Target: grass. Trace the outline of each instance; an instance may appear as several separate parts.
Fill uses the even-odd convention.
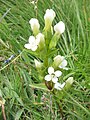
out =
[[[5,112],[7,120],[51,120],[49,119],[58,120],[62,120],[62,116],[60,113],[60,109],[54,98],[52,105],[50,101],[51,100],[50,95],[46,89],[42,89],[38,86],[39,87],[32,86],[32,84],[41,83],[33,67],[33,60],[35,56],[24,49],[24,45],[27,41],[32,32],[30,28],[29,21],[32,17],[38,18],[42,29],[44,25],[44,21],[43,16],[47,8],[51,8],[54,9],[57,15],[53,24],[54,24],[61,20],[66,24],[66,30],[60,41],[58,43],[59,53],[66,56],[68,59],[68,66],[71,68],[70,73],[68,76],[73,75],[75,81],[73,85],[61,102],[63,114],[63,120],[90,120],[90,54],[90,44],[89,46],[90,40],[90,13],[89,15],[90,8],[89,1],[83,0],[59,0],[55,1],[49,0],[46,1],[38,0],[37,6],[37,10],[34,9],[35,6],[30,3],[30,0],[10,0],[4,1],[6,0],[0,0],[0,89],[2,93],[3,98],[6,100],[5,105]],[[14,57],[7,65],[4,61],[9,58],[14,53]],[[0,119],[3,119],[2,113],[2,109],[0,107]],[[33,73],[31,76],[31,68],[33,68]],[[44,99],[42,99],[44,95]]]

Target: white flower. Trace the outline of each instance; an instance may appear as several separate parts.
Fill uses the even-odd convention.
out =
[[[59,34],[62,34],[65,30],[65,24],[61,21],[54,26],[54,31]]]
[[[54,63],[57,67],[58,65],[60,69],[61,68],[67,70],[69,69],[65,66],[67,66],[67,62],[64,56],[58,55],[54,58]]]
[[[39,33],[36,37],[37,41],[39,41],[43,43],[45,42],[44,35],[41,33]]]
[[[31,20],[29,22],[31,26],[31,28],[33,32],[35,35],[39,33],[39,30],[40,26],[39,21],[35,18],[31,18]]]
[[[62,84],[58,82],[56,84],[55,82],[54,88],[58,90],[62,90],[65,85],[65,82]]]
[[[54,57],[54,61],[57,62],[61,62],[62,61],[64,57],[60,55],[56,55],[58,56]]]
[[[50,74],[46,75],[44,79],[47,81],[51,81],[51,79],[53,83],[57,83],[58,79],[62,74],[62,72],[58,70],[54,72],[54,68],[53,67],[49,67],[48,69],[48,73]]]
[[[30,36],[29,39],[29,43],[25,44],[24,47],[28,49],[31,49],[32,51],[36,51],[38,47],[39,41],[36,40],[34,36]]]
[[[31,49],[32,51],[36,51],[38,47],[39,47],[39,48],[44,46],[45,45],[45,41],[44,36],[42,33],[38,33],[36,37],[36,40],[34,36],[30,36],[29,39],[29,43],[25,44],[24,47],[28,49]]]
[[[52,21],[54,20],[55,16],[56,16],[54,11],[51,9],[47,9],[45,15],[44,14],[45,24],[45,29],[47,30],[51,29]]]
[[[54,11],[51,9],[47,9],[45,14],[44,17],[45,20],[48,20],[52,22],[55,17],[56,16]]]

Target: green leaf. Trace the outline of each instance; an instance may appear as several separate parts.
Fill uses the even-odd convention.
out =
[[[15,120],[19,120],[24,110],[25,109],[21,109],[19,110],[18,110],[15,116]]]
[[[49,91],[45,85],[44,83],[39,83],[41,84],[30,84],[29,86],[33,88],[41,89],[42,90]]]

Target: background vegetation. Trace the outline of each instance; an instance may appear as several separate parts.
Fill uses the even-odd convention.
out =
[[[38,0],[36,4],[37,8],[35,10],[35,5],[31,4],[31,0],[0,0],[0,93],[2,93],[2,97],[6,100],[5,105],[5,111],[7,120],[50,120],[90,120],[90,44],[89,46],[90,40],[90,0]],[[36,83],[41,83],[34,69],[33,69],[33,74],[31,74],[31,68],[34,68],[33,63],[34,56],[24,49],[24,45],[27,41],[32,32],[30,28],[29,21],[32,17],[38,18],[42,29],[44,25],[44,20],[43,15],[44,17],[45,11],[49,8],[53,9],[56,13],[56,17],[53,24],[61,20],[66,24],[66,30],[60,41],[57,47],[59,48],[60,54],[64,55],[68,57],[68,65],[71,69],[68,76],[72,75],[75,81],[72,87],[68,92],[61,102],[62,106],[63,117],[60,111],[60,109],[57,104],[55,99],[51,107],[51,100],[49,92],[40,88],[40,87],[36,88],[31,84]],[[3,118],[2,113],[2,109],[0,106],[0,120],[4,119]],[[11,55],[15,56],[10,61],[6,61]]]

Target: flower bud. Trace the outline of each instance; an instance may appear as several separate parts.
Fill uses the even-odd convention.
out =
[[[65,30],[65,24],[61,21],[54,26],[54,31],[58,34],[62,34]]]
[[[39,33],[36,37],[36,39],[39,39],[42,44],[46,44],[45,43],[44,35],[41,33]]]
[[[41,33],[39,33],[36,37],[36,41],[39,41],[38,47],[39,45],[39,50],[43,49],[45,46],[45,42],[44,35]]]
[[[74,82],[73,77],[69,77],[66,81],[66,85],[68,82],[71,86],[73,82]]]
[[[66,81],[65,89],[68,90],[71,86],[73,83],[74,82],[73,77],[69,77]]]
[[[49,45],[49,49],[55,48],[60,37],[60,35],[56,33],[55,33],[52,38]]]
[[[44,14],[45,24],[45,29],[48,30],[51,28],[52,22],[54,19],[56,15],[55,16],[55,12],[51,9],[47,9],[45,15]]]
[[[58,67],[62,61],[63,61],[64,57],[60,55],[56,55],[58,56],[54,57],[54,63],[52,63],[56,66],[54,67]]]
[[[39,32],[40,25],[37,19],[36,18],[32,18],[29,22],[31,26],[31,28],[33,32],[34,35],[36,36]]]
[[[35,59],[34,58],[35,66],[39,71],[42,67],[42,63]]]

